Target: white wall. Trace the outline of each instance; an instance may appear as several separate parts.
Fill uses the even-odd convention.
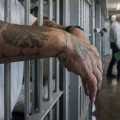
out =
[[[111,52],[109,40],[109,35],[110,25],[110,21],[109,20],[105,20],[105,28],[107,28],[107,33],[105,33],[105,55],[111,54]]]

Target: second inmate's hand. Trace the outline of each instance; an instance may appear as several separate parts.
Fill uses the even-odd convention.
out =
[[[79,38],[70,34],[64,34],[66,39],[66,42],[68,49],[66,49],[66,51],[58,55],[58,58],[61,63],[69,70],[67,71],[71,71],[81,76],[83,85],[86,95],[88,95],[92,101],[93,99],[94,101],[96,94],[97,90],[99,89],[101,84],[102,78],[102,66],[100,57],[95,47],[88,42],[85,42],[88,40],[84,40],[79,37]],[[85,35],[87,34],[82,34],[84,35],[83,38],[88,38]]]

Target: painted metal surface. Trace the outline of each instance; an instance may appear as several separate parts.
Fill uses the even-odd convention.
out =
[[[5,65],[4,63],[4,104],[5,102],[4,107],[4,119],[6,120],[10,120],[12,116],[11,115],[11,91],[10,93],[11,89],[11,64],[10,63],[6,63]],[[4,11],[5,11],[4,15],[4,19],[6,22],[10,22],[11,20],[11,0],[5,0],[4,3]]]

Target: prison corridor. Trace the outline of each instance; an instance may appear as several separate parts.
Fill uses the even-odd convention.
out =
[[[106,77],[106,73],[111,57],[112,56],[106,56],[105,59],[103,78],[102,87],[99,94],[97,104],[97,120],[120,120],[120,80],[119,82],[115,79],[107,79]],[[113,73],[114,74],[116,75],[117,71],[116,70],[116,66],[114,66]]]

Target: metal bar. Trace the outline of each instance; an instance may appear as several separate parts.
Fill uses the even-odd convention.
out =
[[[25,120],[29,120],[30,118],[29,119],[30,107],[30,61],[26,61],[25,64],[25,70],[24,68],[25,72],[24,71],[25,75],[24,78],[25,76],[25,107],[24,105],[25,109]],[[25,24],[28,25],[29,25],[29,21],[30,9],[30,1],[29,0],[25,0]]]
[[[64,68],[63,71],[63,105],[64,103],[63,110],[63,120],[69,120],[69,74],[67,70],[67,69]],[[63,12],[64,10],[63,15],[63,24],[66,25],[70,25],[70,21],[69,18],[70,20],[70,15],[69,10],[70,12],[69,6],[70,8],[69,4],[69,0],[63,0]]]
[[[53,0],[49,0],[48,4],[49,2],[49,9],[48,11],[49,15],[48,13],[49,17],[48,15],[49,20],[53,20]]]
[[[37,63],[37,81],[38,81],[37,85],[38,95],[37,94],[38,98],[38,112],[41,113],[43,112],[43,61],[42,60],[38,60]]]
[[[11,20],[11,0],[5,0],[4,3],[4,12],[5,10],[4,19],[5,21],[10,22]]]
[[[60,72],[60,70],[59,72],[60,68],[59,62],[56,58],[56,77],[55,90],[58,94],[59,90],[59,80],[60,74],[59,76]],[[60,0],[56,0],[56,23],[58,23],[59,25],[60,17],[59,19],[60,15]],[[59,107],[59,99],[56,104],[56,120],[59,120],[60,119],[60,115],[59,117],[60,114]]]
[[[25,120],[29,120],[30,118],[29,119],[30,107],[30,61],[26,61],[28,62],[25,62]]]
[[[53,77],[52,79],[53,73],[53,68],[52,64],[53,64],[52,58],[51,58],[49,59],[48,60],[48,68],[49,72],[48,75],[49,73],[48,78],[49,76],[48,81],[48,100],[52,101],[53,100],[52,91],[52,83],[53,83],[52,81]],[[49,0],[49,5],[48,16],[49,20],[53,20],[53,0]],[[53,119],[52,108],[49,114],[49,120],[53,120]]]
[[[59,99],[56,104],[56,120],[59,120],[60,119],[59,112],[60,114],[59,107]]]
[[[29,21],[30,11],[30,1],[29,0],[25,0],[25,24],[28,25],[29,25]]]
[[[43,0],[38,0],[38,25],[41,26],[42,26],[43,22]]]
[[[43,111],[43,59],[39,60],[37,60],[37,65],[38,63],[37,68],[37,78],[38,84],[37,88],[38,94],[38,112],[42,113]],[[43,22],[43,0],[38,0],[38,25],[41,26],[42,26]]]
[[[86,16],[85,9],[85,0],[83,0],[83,18],[84,24],[83,25],[85,26],[83,26],[86,31],[85,22],[85,14]]]
[[[59,90],[59,72],[60,74],[59,69],[59,62],[56,58],[56,77],[55,90],[57,93]],[[60,13],[60,0],[56,0],[56,23],[60,24],[59,23],[60,17],[59,19]]]
[[[4,80],[5,78],[4,83],[4,119],[6,120],[10,120],[11,116],[11,65],[9,64],[5,64],[4,67]]]
[[[56,0],[56,23],[60,24],[59,23],[60,19],[60,0]]]
[[[49,113],[49,120],[53,120],[53,109],[51,109]]]
[[[48,60],[49,63],[48,68],[49,72],[48,75],[49,73],[48,77],[49,75],[48,82],[48,100],[52,100],[52,80],[53,70],[52,61],[53,63],[52,58],[51,58],[49,59]],[[49,0],[49,7],[48,14],[49,12],[48,16],[49,20],[53,20],[53,0]]]
[[[81,23],[82,28],[83,26],[83,0],[81,0],[81,6],[80,4],[81,11],[80,9],[81,13],[81,17],[80,15]]]
[[[53,69],[52,64],[52,58],[48,59],[49,64],[48,67],[49,72],[48,75],[49,73],[48,78],[49,76],[48,81],[48,100],[52,100],[52,76],[53,72],[52,69],[53,71],[52,67]]]
[[[56,79],[55,83],[56,81],[55,86],[55,91],[58,92],[59,90],[59,72],[60,74],[59,69],[59,62],[56,58]]]
[[[32,64],[32,112],[36,111],[35,110],[35,61],[33,60],[31,64]]]
[[[6,120],[10,120],[11,116],[12,118],[11,111],[11,64],[7,63],[8,64],[4,64],[4,119]],[[11,20],[11,0],[5,0],[4,3],[4,12],[5,10],[4,19],[5,21],[10,22]]]

